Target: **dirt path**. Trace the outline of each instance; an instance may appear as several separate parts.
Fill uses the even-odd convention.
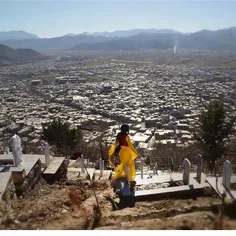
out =
[[[43,181],[37,185],[35,189],[19,200],[18,209],[10,214],[8,218],[0,227],[0,229],[52,229],[56,230],[65,229],[94,229],[98,230],[123,229],[210,229],[214,229],[219,225],[218,214],[218,207],[220,200],[217,196],[207,197],[200,197],[195,200],[189,199],[169,199],[165,200],[136,202],[135,207],[117,210],[117,204],[119,200],[114,194],[110,185],[108,182],[99,182],[93,184],[99,202],[100,214],[96,206],[96,201],[93,193],[93,189],[90,183],[78,181],[59,183],[50,186]],[[223,223],[224,229],[236,229],[236,221],[225,216]]]

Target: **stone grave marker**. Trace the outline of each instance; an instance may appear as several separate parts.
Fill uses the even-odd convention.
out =
[[[141,179],[143,179],[143,158],[141,158]]]
[[[200,183],[201,183],[202,172],[203,162],[202,156],[199,154],[197,158],[197,174],[196,178],[199,184]]]
[[[227,191],[228,190],[230,189],[231,176],[232,172],[232,165],[227,159],[224,163],[223,172],[223,176],[222,183]]]
[[[50,162],[50,154],[49,145],[46,141],[45,146],[44,152],[45,154],[45,160],[46,166],[48,166]]]
[[[85,173],[85,167],[84,164],[85,166],[84,161],[84,155],[82,154],[80,159],[81,163],[81,173]]]
[[[104,166],[104,160],[102,160],[101,157],[99,162],[100,170],[100,176],[104,175],[103,174]]]
[[[21,144],[21,140],[19,136],[15,134],[12,138],[12,151],[14,158],[14,162],[16,166],[22,165],[23,164],[22,149]]]
[[[190,181],[190,170],[191,164],[190,162],[186,157],[183,162],[183,166],[184,170],[183,175],[183,181],[184,185],[188,185]]]

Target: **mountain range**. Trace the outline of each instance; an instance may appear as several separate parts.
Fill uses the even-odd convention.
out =
[[[16,30],[12,31],[0,31],[0,41],[7,40],[16,40],[33,39],[38,39],[40,38],[36,35],[29,33],[26,32],[22,30],[18,31],[14,31]]]
[[[98,32],[92,33],[84,32],[83,34],[91,35],[95,36],[99,36],[114,37],[127,37],[135,35],[144,33],[147,34],[152,34],[156,33],[163,34],[169,33],[170,34],[182,33],[171,29],[137,29],[133,29],[131,30],[118,30],[113,32],[109,32],[105,31],[106,32]]]
[[[155,49],[173,49],[174,46],[185,49],[208,50],[212,50],[219,51],[223,50],[232,51],[236,51],[236,27],[213,31],[209,30],[204,30],[193,33],[186,34],[169,29],[158,30],[152,29],[145,29],[123,30],[111,32],[105,32],[85,33],[74,35],[75,34],[70,34],[58,37],[50,38],[31,38],[15,40],[16,39],[2,40],[0,39],[0,43],[13,48],[29,48],[40,51],[50,50],[48,49],[71,50],[118,50]]]

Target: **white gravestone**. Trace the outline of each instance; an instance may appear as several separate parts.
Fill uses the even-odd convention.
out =
[[[191,164],[190,162],[186,157],[183,162],[184,171],[183,174],[183,181],[184,185],[188,185],[190,181],[190,170]]]
[[[45,156],[45,160],[46,166],[48,166],[50,162],[50,154],[49,145],[46,141],[45,146],[44,152]]]
[[[227,191],[228,190],[230,189],[231,176],[232,172],[232,165],[227,159],[224,163],[223,172],[223,179],[222,183]]]
[[[202,170],[203,164],[203,160],[201,155],[198,155],[197,160],[197,174],[196,178],[199,184],[200,182],[201,184]]]
[[[104,164],[104,160],[101,159],[101,157],[99,162],[100,170],[100,176],[103,176]]]
[[[80,160],[81,162],[81,173],[85,173],[84,159],[84,157],[82,153]]]
[[[22,149],[21,144],[21,140],[19,136],[15,134],[12,138],[12,151],[14,158],[14,162],[16,166],[22,165],[23,164]]]
[[[141,179],[143,179],[143,158],[141,158]]]

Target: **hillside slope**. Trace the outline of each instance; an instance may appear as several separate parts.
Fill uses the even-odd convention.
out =
[[[20,60],[25,60],[42,59],[46,57],[43,55],[31,49],[14,49],[2,44],[0,44],[0,59],[5,60],[13,61]]]

